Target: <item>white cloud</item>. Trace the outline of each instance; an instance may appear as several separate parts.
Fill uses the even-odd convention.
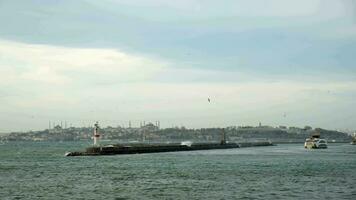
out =
[[[105,82],[116,81],[118,82],[143,80],[165,67],[165,63],[161,61],[137,55],[131,55],[121,51],[113,49],[101,49],[58,47],[57,46],[29,44],[0,40],[0,56],[1,54],[0,66],[1,72],[5,73],[4,79],[0,80],[0,82],[17,81],[30,81],[41,82],[49,84],[68,84],[74,82],[89,81],[100,81]]]
[[[0,40],[0,71],[1,75],[0,84],[0,112],[4,121],[11,121],[16,126],[8,124],[12,130],[18,130],[26,127],[21,127],[22,122],[26,126],[29,124],[40,124],[48,119],[55,119],[64,115],[69,116],[76,116],[84,111],[95,109],[99,106],[95,104],[88,104],[93,96],[102,96],[101,89],[94,88],[98,85],[103,84],[120,84],[130,82],[144,81],[159,71],[165,68],[167,64],[162,61],[144,56],[138,55],[133,55],[114,49],[72,48],[47,45],[28,44],[10,41]],[[114,89],[109,92],[121,92]],[[6,129],[7,124],[1,124]],[[99,101],[98,103],[102,103],[98,97]],[[18,128],[15,127],[19,124]]]

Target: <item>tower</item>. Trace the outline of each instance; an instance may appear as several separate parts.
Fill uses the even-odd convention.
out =
[[[99,128],[100,128],[98,123],[97,121],[94,125],[94,138],[93,136],[94,142],[94,146],[100,145],[99,144],[100,135],[99,132]]]
[[[222,132],[221,139],[221,143],[219,144],[224,145],[226,144],[226,139],[225,130],[223,127]]]

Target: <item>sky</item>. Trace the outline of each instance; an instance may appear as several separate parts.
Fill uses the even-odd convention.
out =
[[[139,126],[140,122],[160,121],[162,127],[183,126],[191,128],[256,125],[260,122],[264,125],[307,126],[335,129],[356,129],[356,2],[352,0],[271,0],[267,1],[259,0],[186,0],[174,1],[152,0],[45,0],[0,0],[0,132],[39,130],[48,128],[49,122],[57,124],[66,122],[75,126],[88,126],[97,121],[104,126],[128,126],[129,121],[135,126]]]

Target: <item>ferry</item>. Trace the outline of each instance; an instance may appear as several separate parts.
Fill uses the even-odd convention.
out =
[[[352,137],[352,142],[351,143],[352,145],[356,145],[356,132],[355,132]]]
[[[304,144],[304,147],[310,149],[323,149],[327,148],[327,143],[326,139],[321,139],[320,137],[320,133],[316,133],[314,134],[309,138],[307,138]]]

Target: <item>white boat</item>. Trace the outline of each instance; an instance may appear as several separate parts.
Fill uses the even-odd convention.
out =
[[[310,138],[307,138],[304,144],[304,147],[310,149],[323,149],[327,148],[327,143],[326,139],[322,139],[321,140],[320,135],[319,133],[315,133],[317,134],[313,134]]]
[[[352,142],[351,143],[352,145],[356,145],[356,133],[354,133],[352,137]]]

